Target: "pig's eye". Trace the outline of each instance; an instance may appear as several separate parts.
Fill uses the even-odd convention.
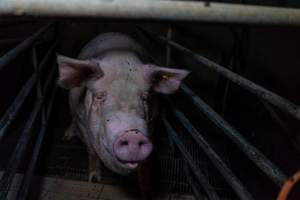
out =
[[[95,99],[98,101],[104,102],[106,98],[106,94],[107,96],[106,92],[99,92],[95,94]]]

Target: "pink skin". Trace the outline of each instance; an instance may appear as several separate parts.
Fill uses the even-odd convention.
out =
[[[90,171],[98,170],[98,165],[94,163],[97,157],[104,163],[106,167],[117,173],[125,175],[134,171],[139,167],[141,163],[147,159],[152,150],[151,135],[148,131],[148,126],[151,113],[149,110],[150,99],[148,94],[153,91],[168,94],[175,92],[179,87],[181,82],[187,75],[189,71],[178,69],[160,67],[142,62],[139,56],[144,54],[142,48],[133,40],[127,36],[117,33],[107,33],[97,37],[85,46],[79,56],[79,59],[74,59],[58,55],[57,59],[59,66],[59,85],[70,90],[70,103],[73,121],[66,133],[67,139],[77,134],[87,146],[90,157]]]
[[[147,158],[151,152],[152,150],[152,144],[147,137],[146,137],[136,129],[131,129],[133,130],[128,130],[121,134],[114,143],[113,149],[116,156],[119,161],[126,164],[128,167],[132,168],[136,168],[139,162],[141,162]]]

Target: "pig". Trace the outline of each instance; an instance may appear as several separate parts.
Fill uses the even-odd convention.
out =
[[[57,54],[57,60],[59,72],[58,84],[62,87],[69,90],[69,101],[72,119],[71,123],[65,132],[65,138],[70,139],[74,136],[78,136],[87,147],[89,158],[89,180],[101,181],[100,160],[109,169],[118,174],[127,175],[137,170],[152,152],[152,135],[149,131],[149,123],[153,120],[151,112],[150,97],[155,93],[170,94],[176,91],[179,87],[181,82],[190,72],[186,70],[162,67],[150,63],[146,51],[133,39],[129,36],[125,34],[114,32],[109,32],[100,35],[88,42],[81,51],[76,59]]]

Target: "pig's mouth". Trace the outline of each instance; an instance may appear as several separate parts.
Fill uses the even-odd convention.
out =
[[[106,149],[107,153],[111,155],[118,164],[124,168],[125,168],[129,170],[134,170],[138,167],[141,162],[137,161],[123,161],[119,159],[114,155],[113,154],[109,149],[109,148],[104,145],[103,144],[105,151]]]
[[[119,159],[116,157],[116,158],[121,165],[128,169],[133,170],[137,168],[139,166],[140,162],[136,161],[123,161]]]

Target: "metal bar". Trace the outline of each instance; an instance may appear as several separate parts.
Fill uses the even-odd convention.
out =
[[[223,118],[225,116],[225,112],[228,101],[228,95],[230,87],[230,82],[227,78],[224,82],[225,82],[224,95],[222,101],[222,103],[220,113]],[[233,64],[233,58],[231,58],[230,62],[229,69],[231,69]]]
[[[8,38],[6,39],[1,39],[0,42],[0,46],[12,45],[13,44],[18,43],[24,40],[24,38]]]
[[[34,171],[36,167],[37,162],[40,154],[41,146],[42,146],[45,135],[46,129],[48,125],[49,117],[50,117],[53,105],[56,95],[57,91],[57,87],[55,86],[52,92],[48,106],[45,122],[42,124],[42,128],[39,134],[34,150],[30,164],[25,174],[22,185],[18,193],[17,199],[20,200],[26,200],[28,196],[32,180],[33,180],[34,175]]]
[[[191,187],[195,197],[196,197],[197,200],[204,200],[208,198],[206,197],[205,197],[199,192],[199,188],[196,186],[198,185],[195,181],[191,171],[190,168],[189,168],[187,163],[185,161],[184,166],[184,171],[186,175],[187,180]]]
[[[172,50],[169,44],[168,46],[167,44],[166,49],[166,66],[169,66],[171,61],[171,50]],[[166,38],[169,40],[173,39],[172,38],[172,28],[170,25],[167,30],[167,34]]]
[[[200,133],[190,122],[184,115],[184,114],[174,107],[172,107],[172,110],[177,118],[185,128],[195,141],[201,148],[219,171],[223,176],[227,182],[235,192],[240,199],[245,200],[252,200],[254,199],[247,189],[245,188],[244,187],[240,181],[234,174],[227,166],[224,162],[208,143],[202,136]]]
[[[34,70],[38,77],[37,78],[37,94],[38,98],[41,98],[42,96],[41,79],[40,81],[40,69],[38,65],[38,63],[36,51],[36,47],[35,45],[32,49],[32,62]]]
[[[289,140],[293,145],[294,149],[300,153],[300,146],[298,142],[291,137],[290,133],[291,131],[288,126],[281,117],[271,105],[264,101],[261,101],[262,104],[266,110],[273,120],[275,122],[276,122],[283,131],[284,133],[282,134],[285,134]]]
[[[188,96],[201,112],[203,112],[210,121],[216,126],[222,130],[231,140],[233,142],[255,163],[257,167],[261,169],[271,180],[279,186],[281,186],[287,179],[286,175],[279,169],[269,160],[257,149],[246,140],[242,136],[242,135],[220,116],[208,105],[200,98],[187,87],[183,84],[181,88],[184,94]]]
[[[37,40],[39,36],[47,30],[51,25],[52,24],[47,24],[37,32],[31,36],[26,39],[16,47],[11,50],[1,57],[0,58],[0,70],[15,58],[23,51],[30,46],[33,42]],[[0,7],[1,9],[3,1],[1,2]]]
[[[31,137],[31,131],[36,120],[42,104],[42,100],[38,100],[34,108],[30,115],[29,120],[28,120],[19,140],[6,167],[6,170],[3,175],[0,181],[0,199],[6,199],[9,188],[12,180],[16,172],[17,168],[20,164],[28,143]]]
[[[3,116],[0,121],[0,142],[1,140],[8,129],[11,123],[12,123],[20,109],[25,101],[26,97],[27,97],[34,86],[34,83],[35,85],[37,79],[37,75],[35,74],[33,74],[26,83],[17,96],[13,102],[7,110]]]
[[[300,119],[300,108],[299,106],[280,96],[245,78],[231,71],[212,61],[202,56],[195,53],[181,45],[173,41],[168,40],[164,37],[159,37],[160,40],[165,42],[169,44],[174,48],[190,56],[202,64],[206,67],[214,71],[227,78],[238,85],[255,95],[265,100],[274,105],[298,119]]]
[[[38,114],[42,107],[43,103],[43,98],[40,98],[37,102],[32,112],[23,132],[22,133],[18,143],[10,159],[6,168],[7,168],[2,177],[0,183],[0,199],[2,199],[6,198],[12,179],[20,163],[32,134],[31,135],[31,130],[38,115]],[[49,90],[51,80],[52,80],[54,72],[50,74],[51,74],[46,81],[45,85],[43,90],[44,94]],[[55,71],[55,68],[53,68],[52,71]]]
[[[3,137],[11,124],[17,115],[22,106],[37,80],[37,75],[36,73],[32,75],[18,94],[14,101],[13,102],[7,110],[3,116],[0,121],[0,142]],[[42,60],[39,66],[40,70],[44,70],[45,66],[45,65],[49,59],[58,43],[59,42],[55,42],[48,51]]]
[[[266,110],[270,115],[272,119],[276,122],[285,133],[289,133],[290,131],[288,127],[288,126],[277,113],[272,107],[272,106],[267,103],[268,102],[262,101],[261,102],[263,106],[264,106]]]
[[[139,19],[164,20],[175,21],[197,21],[208,22],[231,23],[262,24],[300,26],[300,14],[299,9],[248,5],[221,3],[207,2],[187,1],[156,1],[134,0],[119,0],[109,1],[89,0],[89,3],[79,0],[71,0],[67,1],[55,0],[48,0],[44,1],[34,0],[2,0],[0,7],[0,15],[12,15],[21,16],[26,15],[33,16],[68,17],[80,17],[103,18],[116,18]]]
[[[211,200],[216,199],[220,199],[220,198],[216,192],[212,187],[206,177],[201,170],[197,166],[193,160],[191,156],[186,149],[183,144],[178,138],[176,133],[175,132],[175,131],[171,126],[170,124],[166,119],[164,115],[162,118],[162,120],[167,131],[171,138],[178,148],[180,152],[189,166],[190,166],[198,180],[201,185],[207,194],[207,195]]]

